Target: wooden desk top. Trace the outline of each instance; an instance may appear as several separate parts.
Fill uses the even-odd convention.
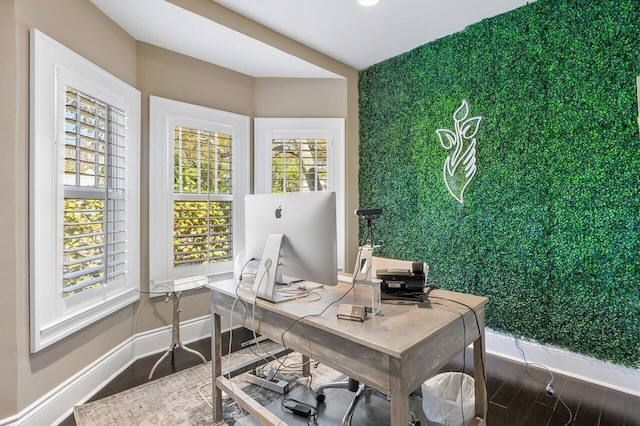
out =
[[[399,358],[416,345],[446,329],[463,315],[466,330],[469,335],[477,335],[477,327],[474,314],[465,307],[453,301],[462,303],[472,308],[476,313],[481,315],[480,327],[484,328],[484,307],[488,301],[488,298],[443,290],[433,290],[430,295],[438,298],[433,298],[432,302],[382,303],[381,312],[374,316],[367,316],[364,322],[351,321],[337,318],[338,306],[342,303],[351,303],[351,294],[347,294],[342,300],[329,307],[322,315],[305,317],[301,322],[394,357]],[[256,306],[295,320],[304,316],[320,314],[328,304],[337,300],[353,287],[349,283],[339,282],[337,286],[327,286],[319,301],[309,301],[305,298],[277,303],[272,303],[258,298]],[[235,298],[236,283],[233,279],[211,283],[206,286],[212,290]],[[253,302],[253,292],[239,291],[240,296],[246,301]]]

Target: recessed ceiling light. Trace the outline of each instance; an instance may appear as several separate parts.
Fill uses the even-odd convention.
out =
[[[379,0],[358,0],[359,4],[367,7],[376,5],[381,1]]]

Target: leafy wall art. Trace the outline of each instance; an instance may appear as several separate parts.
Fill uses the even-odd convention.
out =
[[[436,131],[439,137],[440,143],[444,149],[451,151],[450,155],[446,157],[443,169],[443,176],[445,185],[450,194],[460,203],[464,202],[463,198],[465,190],[475,176],[477,171],[476,160],[477,143],[476,136],[479,130],[482,117],[469,117],[469,103],[465,99],[453,114],[454,130],[444,129],[437,129]]]

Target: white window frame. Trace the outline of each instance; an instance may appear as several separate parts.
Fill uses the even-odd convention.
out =
[[[140,299],[137,289],[140,277],[139,212],[140,92],[39,31],[32,28],[30,35],[31,68],[30,91],[30,305],[31,352],[36,352]],[[127,228],[128,242],[126,259],[127,269],[123,277],[67,297],[63,297],[62,284],[63,210],[64,198],[65,94],[67,85],[126,112],[126,137],[128,149],[126,194],[128,206]]]
[[[337,240],[338,268],[344,271],[345,254],[345,118],[254,118],[254,193],[271,193],[272,177],[272,166],[271,143],[273,139],[326,139],[328,148],[328,190],[336,192],[337,224]]]
[[[173,260],[174,146],[174,126],[180,126],[232,135],[233,223],[233,250],[234,256],[244,249],[244,197],[249,191],[250,173],[249,144],[250,120],[248,116],[222,111],[154,96],[150,96],[150,151],[149,226],[150,282],[159,283],[197,275],[204,275],[216,279],[233,277],[233,260],[209,264],[187,266],[177,268],[173,267]]]

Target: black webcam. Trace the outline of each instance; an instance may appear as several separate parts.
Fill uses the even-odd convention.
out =
[[[364,219],[374,219],[381,215],[382,213],[382,209],[377,208],[379,209],[358,209],[353,213],[358,216],[362,217]]]

